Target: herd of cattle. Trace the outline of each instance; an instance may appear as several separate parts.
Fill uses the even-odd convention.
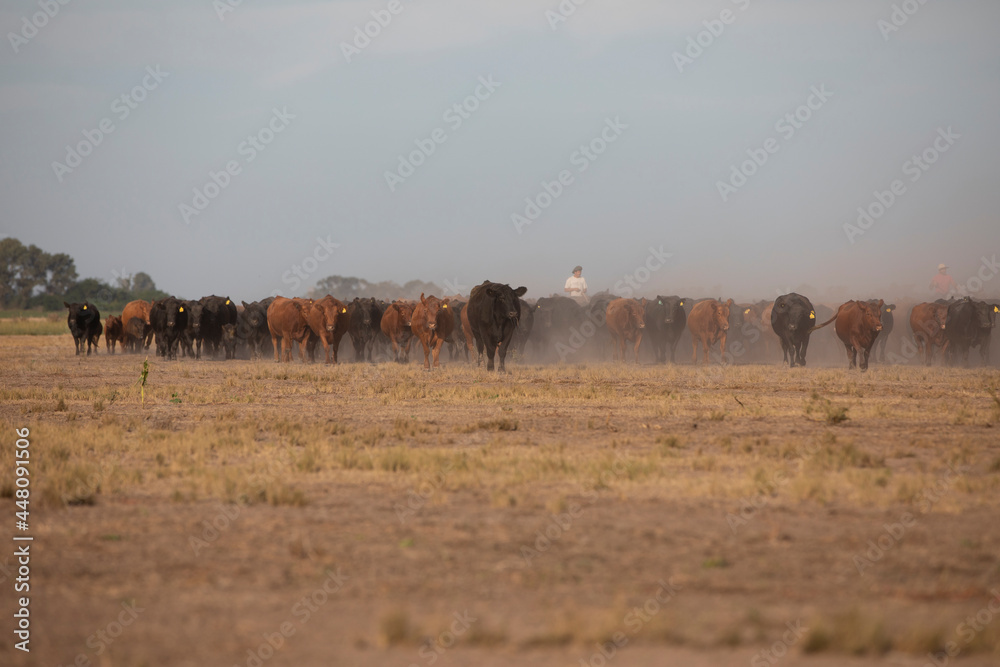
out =
[[[573,361],[588,358],[640,361],[640,345],[651,362],[674,362],[678,342],[689,335],[695,364],[702,348],[701,362],[751,360],[751,346],[766,360],[773,342],[780,345],[786,364],[804,367],[811,334],[831,323],[852,367],[867,368],[873,348],[886,361],[885,347],[894,324],[896,306],[880,300],[847,302],[836,308],[813,305],[808,298],[791,292],[772,301],[742,304],[716,299],[693,300],[676,296],[632,299],[601,292],[584,305],[564,296],[542,297],[533,302],[522,299],[527,288],[486,281],[472,289],[468,298],[426,296],[389,303],[371,298],[342,302],[330,295],[317,299],[274,297],[238,305],[228,297],[208,296],[196,301],[170,297],[153,302],[133,301],[126,305],[120,317],[111,316],[102,324],[99,310],[89,302],[64,304],[69,310],[68,322],[78,354],[95,350],[103,332],[109,354],[120,344],[123,351],[139,352],[155,342],[157,355],[175,360],[178,353],[200,360],[203,346],[212,357],[257,359],[273,353],[275,361],[290,361],[294,342],[304,363],[322,343],[327,363],[337,363],[340,343],[346,333],[354,346],[356,361],[394,360],[407,363],[414,338],[423,347],[425,367],[438,366],[441,347],[448,343],[452,360],[475,349],[481,365],[485,353],[491,371],[497,356],[501,372],[511,345],[521,355],[532,354],[536,361]],[[909,313],[911,356],[930,365],[938,349],[947,363],[968,365],[970,349],[978,349],[984,365],[989,362],[990,338],[1000,303],[966,298],[914,304]]]

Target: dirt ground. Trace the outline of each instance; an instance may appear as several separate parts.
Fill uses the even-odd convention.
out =
[[[877,365],[864,374],[841,367],[586,365],[532,366],[509,363],[504,377],[456,362],[427,373],[413,364],[290,364],[150,359],[145,389],[139,387],[143,355],[75,357],[70,336],[0,336],[0,417],[4,425],[0,503],[11,535],[30,534],[31,653],[13,649],[16,561],[10,546],[1,553],[2,665],[605,665],[926,665],[931,651],[953,651],[937,664],[996,665],[1000,658],[1000,432],[1000,371]],[[14,428],[31,429],[30,531],[14,530]]]

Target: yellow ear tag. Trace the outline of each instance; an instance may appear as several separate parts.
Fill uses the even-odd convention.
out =
[[[681,301],[680,300],[679,305],[683,306],[685,304],[683,303],[685,302]]]
[[[994,312],[1000,312],[1000,307],[994,306]]]
[[[815,315],[814,311],[811,311],[810,314],[810,319],[815,319]]]
[[[87,306],[85,304],[82,309],[85,310],[87,310]]]
[[[342,311],[342,313],[346,313],[347,312],[346,308],[343,308]]]
[[[746,310],[745,308],[744,314],[748,314],[750,313],[750,309],[748,307]]]
[[[445,309],[449,308],[448,307],[448,305],[446,304],[444,304],[441,306]]]
[[[225,305],[230,305],[230,303],[231,303],[229,299],[227,299],[225,303]]]
[[[179,310],[179,312],[184,312],[184,308],[182,307],[180,307]]]

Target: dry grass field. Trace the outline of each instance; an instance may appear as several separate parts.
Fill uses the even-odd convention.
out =
[[[4,424],[0,502],[14,534],[14,428],[31,428],[32,653],[11,648],[13,548],[3,549],[0,665],[607,665],[925,665],[928,652],[952,649],[951,663],[979,666],[1000,663],[1000,621],[989,608],[1000,588],[1000,374],[997,370],[875,366],[865,374],[843,368],[729,367],[510,364],[504,377],[455,362],[429,373],[418,366],[162,360],[152,357],[143,399],[139,384],[142,355],[75,357],[69,335],[0,337],[0,417]]]

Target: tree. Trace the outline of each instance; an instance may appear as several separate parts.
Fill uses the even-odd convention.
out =
[[[75,266],[75,262],[68,254],[62,253],[58,253],[49,256],[47,267],[48,278],[45,287],[45,292],[49,294],[63,294],[78,280],[78,276]]]
[[[131,287],[131,291],[135,293],[156,291],[156,286],[152,278],[146,272],[138,272],[132,276]]]

